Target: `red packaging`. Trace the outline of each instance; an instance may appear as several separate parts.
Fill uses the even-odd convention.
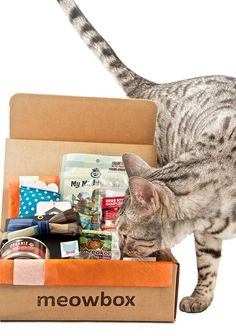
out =
[[[103,197],[102,202],[102,221],[103,223],[102,228],[103,232],[104,230],[109,231],[115,231],[115,223],[117,216],[119,210],[122,205],[124,200],[124,196],[118,196],[114,197]]]

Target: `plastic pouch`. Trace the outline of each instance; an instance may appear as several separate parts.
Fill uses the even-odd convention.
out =
[[[84,229],[91,230],[109,230],[113,231],[117,212],[122,204],[122,198],[117,202],[118,197],[124,198],[125,192],[128,186],[128,177],[126,173],[124,165],[120,156],[108,156],[92,154],[72,154],[63,155],[60,180],[61,181],[60,188],[61,196],[64,201],[70,201],[72,205],[77,211],[80,224]],[[103,200],[109,199],[110,205],[113,197],[117,207],[103,206],[106,202]]]

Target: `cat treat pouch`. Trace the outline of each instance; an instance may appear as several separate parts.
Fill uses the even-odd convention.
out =
[[[112,259],[115,260],[119,260],[120,256],[118,240],[117,236],[115,233],[90,230],[83,230],[81,234],[79,242],[80,246],[80,252],[82,257],[87,257],[88,254],[92,255],[96,259],[108,260]]]
[[[69,201],[76,210],[78,214],[79,220],[83,228],[89,230],[114,230],[114,225],[117,213],[123,202],[125,192],[128,186],[128,178],[122,160],[121,156],[108,156],[92,154],[64,154],[62,162],[60,181],[61,181],[60,188],[62,199],[65,201]]]

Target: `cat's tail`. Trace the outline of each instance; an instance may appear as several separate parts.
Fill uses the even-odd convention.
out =
[[[118,57],[111,47],[89,22],[77,5],[74,0],[57,0],[65,12],[74,27],[88,46],[98,57],[109,71],[114,74],[120,84],[128,96],[138,98],[143,98],[143,91],[156,84],[149,81],[138,75],[127,67],[123,63]]]

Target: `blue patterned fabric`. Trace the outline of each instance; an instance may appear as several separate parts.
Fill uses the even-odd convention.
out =
[[[8,232],[12,232],[25,229],[31,227],[37,227],[39,235],[47,235],[49,232],[49,222],[47,221],[37,221],[31,218],[21,218],[19,219],[10,219],[8,224],[7,231]]]
[[[60,194],[56,192],[48,191],[45,190],[28,187],[21,186],[20,189],[20,210],[18,216],[18,217],[22,218],[23,217],[31,217],[35,215],[36,213],[36,207],[38,202],[42,202],[43,201],[47,202],[51,201],[56,202],[60,200]]]

